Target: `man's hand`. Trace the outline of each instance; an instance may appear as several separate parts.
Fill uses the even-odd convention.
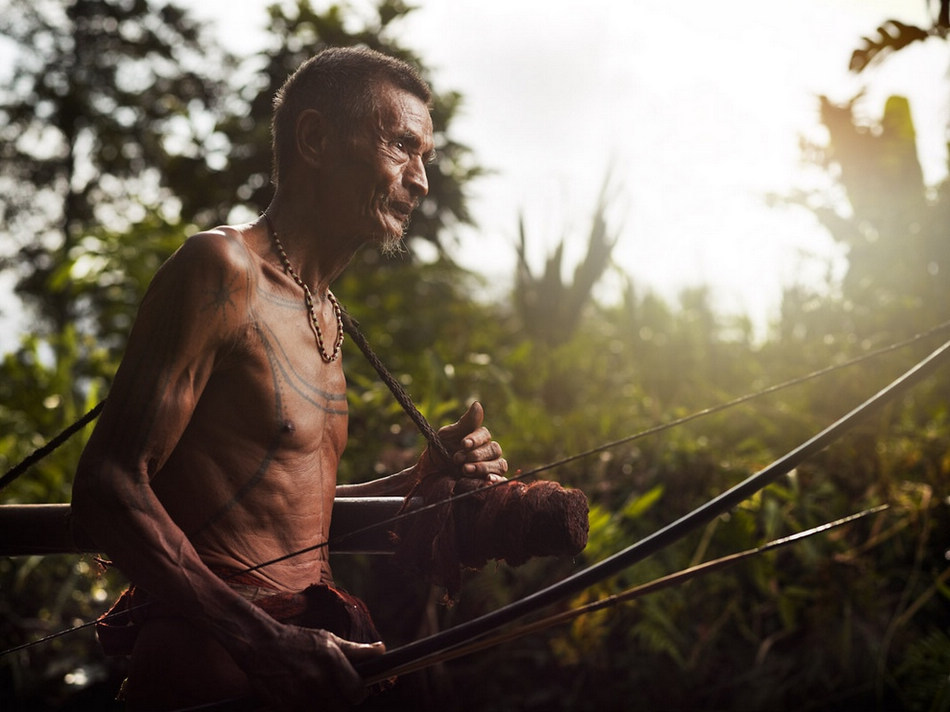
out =
[[[452,463],[460,469],[461,476],[493,482],[503,480],[509,464],[503,457],[501,446],[493,440],[490,431],[483,426],[484,410],[480,403],[474,402],[456,423],[444,427],[439,430],[439,438],[452,458]],[[447,464],[438,455],[427,450],[423,458],[427,455],[436,466]]]
[[[345,640],[327,631],[280,624],[277,636],[256,650],[252,667],[246,670],[254,693],[260,701],[280,710],[347,710],[365,698],[367,690],[362,679],[352,665],[383,654],[386,648],[382,642],[363,644]]]

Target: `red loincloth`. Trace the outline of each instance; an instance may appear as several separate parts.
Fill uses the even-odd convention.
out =
[[[215,572],[236,589],[251,587],[264,591],[265,595],[249,598],[252,603],[278,621],[303,627],[327,630],[344,639],[362,643],[371,643],[381,640],[365,604],[359,599],[326,584],[315,584],[300,592],[290,593],[276,591],[268,584],[249,574]],[[105,653],[111,656],[131,655],[138,633],[146,621],[162,617],[181,617],[174,609],[137,587],[132,586],[123,592],[107,613],[96,622],[97,636]]]

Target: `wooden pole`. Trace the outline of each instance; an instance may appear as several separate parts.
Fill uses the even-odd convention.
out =
[[[75,536],[71,524],[71,509],[69,504],[14,504],[0,506],[0,556],[17,556],[88,553],[100,553],[94,542]],[[390,527],[383,524],[396,514],[403,503],[402,497],[354,497],[335,499],[330,531],[331,553],[391,554],[393,550],[389,537]]]

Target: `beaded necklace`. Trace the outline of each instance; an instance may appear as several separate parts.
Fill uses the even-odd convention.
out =
[[[337,329],[337,337],[331,352],[327,353],[321,328],[315,312],[313,296],[309,287],[298,275],[291,266],[283,246],[267,213],[261,214],[267,225],[269,234],[273,241],[285,271],[304,292],[304,300],[308,311],[310,324],[314,333],[319,353],[324,362],[330,363],[336,360],[340,353],[344,337],[342,314],[341,308],[337,300],[329,289],[326,293],[335,314]]]

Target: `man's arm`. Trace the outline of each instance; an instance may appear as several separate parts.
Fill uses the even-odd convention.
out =
[[[346,660],[345,643],[322,631],[309,631],[281,625],[236,594],[205,566],[187,537],[170,516],[151,488],[151,478],[160,472],[190,420],[216,361],[245,316],[251,272],[244,246],[220,233],[210,233],[193,238],[158,272],[140,309],[125,355],[96,428],[80,460],[73,491],[73,522],[102,548],[130,579],[215,637],[248,674],[252,684],[263,697],[292,709],[319,690],[342,689],[349,699],[359,699],[362,686],[358,676]],[[229,284],[232,309],[207,309],[221,284]],[[306,692],[287,699],[280,696],[301,688]]]
[[[416,482],[432,473],[450,468],[457,468],[458,476],[491,481],[501,480],[509,468],[499,444],[493,441],[490,431],[484,426],[484,410],[480,403],[474,402],[458,421],[439,430],[438,436],[453,459],[448,463],[428,448],[416,464],[397,474],[363,483],[336,486],[336,497],[381,496],[406,496]]]

